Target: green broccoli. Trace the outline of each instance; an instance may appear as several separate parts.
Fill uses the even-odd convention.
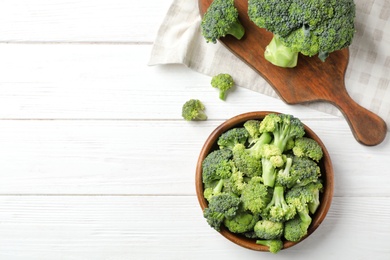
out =
[[[216,180],[229,178],[232,174],[233,164],[231,160],[232,156],[232,151],[227,149],[222,150],[215,150],[206,156],[202,163],[202,175],[203,183],[209,183]]]
[[[328,1],[318,0],[299,1],[285,0],[249,0],[248,5],[248,16],[258,27],[263,28],[273,33],[273,38],[266,50],[265,58],[272,63],[281,67],[292,67],[297,59],[295,53],[301,53],[307,56],[312,56],[317,55],[324,62],[329,54],[334,51],[342,49],[350,45],[354,36],[355,30],[354,22],[355,16],[355,5],[353,0]]]
[[[282,153],[285,151],[290,139],[296,139],[305,136],[305,131],[303,123],[297,118],[291,115],[285,114],[277,114],[271,113],[264,117],[264,118],[260,125],[260,132],[268,132],[272,133],[273,137],[272,143],[279,148]]]
[[[266,46],[264,54],[264,58],[271,63],[277,66],[285,68],[292,68],[297,66],[298,60],[298,52],[294,51],[290,48],[288,47],[281,41],[279,36],[275,35],[267,46]]]
[[[265,185],[270,187],[274,187],[276,178],[277,176],[277,168],[283,166],[285,162],[284,161],[284,157],[281,151],[276,145],[270,144],[266,144],[261,147],[261,152],[260,152],[262,156],[261,160],[262,166],[262,176],[264,184]]]
[[[234,81],[231,75],[225,73],[221,73],[212,77],[211,84],[212,87],[218,89],[219,91],[219,98],[222,100],[226,100],[227,93],[234,85]]]
[[[286,202],[290,205],[294,207],[299,210],[307,206],[311,214],[314,214],[320,204],[320,194],[323,188],[323,184],[319,181],[313,182],[304,186],[300,186],[294,187],[287,192],[285,196]]]
[[[204,198],[208,201],[210,201],[213,196],[219,195],[222,191],[224,187],[225,183],[225,179],[219,179],[221,180],[210,182],[212,183],[206,183],[205,186],[203,194]]]
[[[244,175],[248,177],[261,176],[262,171],[262,167],[261,160],[257,158],[251,154],[249,149],[247,149],[245,145],[241,144],[234,146],[233,153],[233,161],[238,170],[242,172]]]
[[[243,125],[243,126],[248,132],[249,136],[248,140],[249,144],[253,144],[256,140],[258,140],[261,134],[260,131],[260,120],[247,120]]]
[[[242,204],[244,209],[250,211],[254,214],[261,214],[272,198],[272,194],[264,184],[262,184],[262,179],[259,177],[252,177],[248,183],[246,184],[245,189],[242,190],[241,197]]]
[[[296,212],[296,208],[294,206],[287,204],[287,203],[284,196],[284,187],[282,186],[275,186],[272,199],[270,203],[267,206],[262,215],[263,216],[264,216],[269,220],[276,222],[283,222],[291,219],[295,216]]]
[[[312,219],[309,214],[308,207],[306,206],[301,208],[300,209],[297,215],[292,219],[285,222],[284,225],[284,231],[283,235],[285,239],[289,241],[296,242],[300,240],[305,236],[307,235],[308,231],[308,229],[312,221]]]
[[[258,239],[265,239],[267,240],[270,239],[280,239],[283,234],[284,226],[283,222],[277,222],[264,219],[262,219],[256,223],[254,227],[254,231]]]
[[[224,37],[227,35],[231,35],[240,40],[245,34],[245,29],[240,22],[238,16],[239,16],[237,8],[234,5],[234,0],[214,0],[209,7],[205,13],[202,19],[201,24],[201,30],[202,34],[208,43],[209,42],[216,43],[217,39]]]
[[[240,201],[239,197],[231,193],[222,193],[212,197],[209,202],[208,207],[204,209],[203,213],[209,225],[213,228],[219,231],[221,225],[226,218],[229,219],[233,218],[237,213],[239,209]]]
[[[205,107],[201,101],[197,99],[191,99],[184,103],[182,107],[182,116],[185,120],[190,121],[203,121],[207,120],[207,116],[205,113]]]
[[[249,231],[253,229],[259,218],[257,215],[254,215],[250,213],[243,211],[244,212],[239,212],[232,218],[230,219],[226,218],[225,217],[224,224],[228,229],[230,231],[234,233],[244,233]]]
[[[238,128],[233,128],[225,132],[218,138],[217,143],[220,149],[228,149],[233,150],[236,145],[239,144],[243,144],[243,145],[247,142],[249,135],[248,131],[243,127],[236,127]]]
[[[299,157],[307,157],[317,162],[319,162],[323,156],[323,152],[321,147],[318,143],[318,142],[311,138],[305,137],[300,137],[302,138],[297,138],[295,141],[294,147],[292,148],[293,154]]]
[[[245,187],[246,183],[244,180],[244,174],[235,167],[233,167],[232,173],[229,179],[222,179],[223,181],[223,189],[224,191],[231,192],[238,195],[241,195],[242,191]]]
[[[256,240],[256,244],[263,245],[269,247],[269,250],[270,252],[275,254],[279,252],[283,247],[283,241],[280,239],[274,239],[270,240]]]
[[[295,186],[304,186],[309,183],[318,181],[321,175],[321,171],[317,163],[310,159],[311,158],[293,156],[291,166],[289,171],[282,171],[278,173],[277,179],[277,183],[286,187],[291,188]]]

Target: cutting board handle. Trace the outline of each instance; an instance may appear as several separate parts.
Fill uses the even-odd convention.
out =
[[[359,143],[369,146],[377,145],[382,142],[385,138],[387,133],[387,127],[385,121],[377,115],[356,103],[348,94],[347,92],[343,92],[345,94],[337,93],[342,95],[338,96],[339,102],[334,103],[340,110],[343,114],[350,127],[355,138]]]

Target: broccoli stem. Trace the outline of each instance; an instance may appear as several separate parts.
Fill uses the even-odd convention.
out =
[[[269,159],[263,157],[262,160],[262,176],[264,185],[271,187],[274,187],[276,178],[276,170],[272,163]]]
[[[249,148],[250,154],[255,157],[260,159],[261,158],[260,149],[264,144],[269,144],[272,140],[272,136],[269,132],[265,132],[261,134],[261,136],[256,140],[254,140],[254,144],[253,146]]]
[[[237,39],[239,40],[243,37],[245,33],[245,29],[239,21],[238,19],[236,22],[231,25],[227,33],[233,36]]]
[[[277,35],[274,35],[273,39],[271,41],[265,50],[264,56],[266,60],[277,66],[285,68],[291,68],[296,67],[298,58],[298,52],[294,52],[288,47],[284,45]]]
[[[215,187],[214,187],[213,191],[213,195],[215,195],[220,194],[224,185],[224,179],[220,179]]]
[[[267,207],[274,206],[280,207],[281,208],[286,209],[288,206],[284,198],[284,190],[283,186],[275,186],[273,196],[271,201],[268,205]]]

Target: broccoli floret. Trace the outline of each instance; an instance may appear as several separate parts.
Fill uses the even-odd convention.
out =
[[[233,150],[236,145],[239,144],[244,144],[246,143],[249,136],[249,134],[247,130],[243,127],[236,127],[238,128],[233,128],[223,133],[218,139],[217,143],[220,149],[228,149]]]
[[[293,156],[292,160],[292,164],[289,172],[285,171],[279,173],[277,178],[277,182],[282,185],[288,188],[291,188],[295,186],[304,186],[309,183],[317,181],[321,176],[321,172],[320,168],[317,163],[310,159],[311,158]]]
[[[221,192],[222,194],[222,190],[224,187],[225,183],[225,179],[221,179],[217,181],[215,181],[213,182],[208,185],[209,186],[205,188],[204,191],[203,195],[206,200],[209,201],[210,201],[212,197],[220,194]],[[215,184],[215,186],[211,185],[214,184]]]
[[[258,239],[265,239],[267,240],[270,239],[278,239],[282,236],[284,228],[284,226],[283,222],[276,222],[264,219],[262,219],[256,223],[254,227],[254,231]]]
[[[243,208],[250,211],[254,214],[261,214],[272,198],[272,194],[264,184],[262,184],[262,179],[259,177],[252,177],[243,190],[241,194],[241,200],[243,204]]]
[[[197,99],[191,99],[184,103],[182,107],[182,116],[185,120],[190,121],[203,121],[207,120],[207,116],[205,113],[205,107],[201,101]]]
[[[239,144],[234,147],[233,152],[233,161],[238,170],[248,177],[261,176],[262,170],[261,160],[251,155],[250,151],[244,146],[246,145]]]
[[[285,239],[289,241],[296,242],[302,239],[308,233],[308,229],[311,223],[312,219],[309,214],[308,207],[306,206],[307,207],[302,207],[298,212],[298,213],[294,218],[290,220],[285,222],[284,227],[284,232],[283,234]]]
[[[284,157],[282,154],[281,150],[276,146],[272,144],[266,144],[261,147],[260,155],[261,153],[262,157],[261,159],[262,165],[262,176],[264,184],[265,185],[270,187],[274,187],[276,178],[277,176],[277,167],[282,167],[284,164]]]
[[[226,218],[229,219],[233,218],[238,212],[240,203],[240,199],[235,195],[231,193],[222,193],[212,197],[209,202],[208,207],[204,209],[203,214],[207,221],[210,226],[218,231],[220,230],[220,226]]]
[[[215,150],[206,156],[202,163],[202,175],[203,183],[209,183],[216,180],[222,179],[226,179],[230,177],[232,173],[233,163],[231,160],[232,156],[232,151],[227,149],[222,150]]]
[[[264,216],[268,219],[275,222],[283,222],[291,219],[295,216],[296,212],[296,208],[294,206],[287,204],[287,203],[284,196],[284,187],[282,186],[275,186],[272,199],[270,203],[267,206],[265,210],[265,214],[261,215]]]
[[[323,156],[323,151],[321,146],[314,139],[306,137],[296,138],[294,146],[292,150],[294,154],[295,155],[299,157],[307,157],[317,162],[319,162]]]
[[[241,195],[242,191],[245,187],[246,183],[245,184],[243,173],[236,168],[237,167],[233,167],[232,173],[229,179],[224,179],[223,186],[224,191],[231,192],[232,192],[238,195]]]
[[[218,89],[219,91],[219,98],[222,100],[226,100],[227,92],[234,86],[234,82],[233,78],[230,74],[222,73],[212,77],[211,84],[212,87]]]
[[[276,254],[277,253],[283,248],[283,244],[282,240],[278,239],[275,239],[271,240],[256,240],[256,244],[264,245],[265,246],[269,247],[269,251],[272,253]]]
[[[285,196],[286,202],[290,205],[296,208],[297,212],[303,208],[308,207],[310,214],[314,214],[320,204],[320,194],[323,188],[323,184],[319,181],[317,182],[313,182],[303,186],[294,187],[287,192]]]
[[[252,142],[252,146],[250,146],[247,150],[250,154],[252,156],[258,159],[261,159],[262,157],[263,149],[262,151],[264,145],[269,144],[272,140],[272,136],[270,133],[266,132],[262,133],[261,134],[257,139],[253,139]]]
[[[297,52],[309,56],[317,55],[323,62],[331,52],[342,49],[350,45],[354,36],[355,30],[354,22],[355,16],[355,5],[353,0],[328,1],[317,0],[299,1],[281,0],[283,1],[269,0],[249,0],[248,5],[248,16],[257,26],[266,29],[275,35],[266,50],[265,58],[269,61],[278,66],[285,67],[291,67],[295,63]],[[291,60],[287,59],[291,56]]]
[[[201,23],[201,28],[202,34],[208,43],[209,42],[216,43],[217,39],[218,39],[227,35],[231,35],[240,40],[245,34],[245,29],[240,22],[238,18],[239,14],[237,9],[234,5],[234,0],[214,0],[210,5],[203,17]]]
[[[224,221],[224,225],[228,228],[228,230],[234,233],[243,233],[248,232],[253,229],[259,218],[258,216],[247,212],[239,212],[238,214],[231,219],[227,219],[227,217]]]
[[[249,139],[248,137],[249,144],[253,144],[256,140],[258,140],[261,134],[260,131],[260,120],[247,120],[243,125],[243,127],[247,130],[249,134]]]
[[[282,153],[286,150],[286,147],[290,139],[295,139],[305,136],[305,131],[303,123],[297,118],[291,115],[285,114],[277,114],[271,113],[264,117],[264,118],[260,125],[260,132],[271,132],[273,136],[272,144],[278,147]]]

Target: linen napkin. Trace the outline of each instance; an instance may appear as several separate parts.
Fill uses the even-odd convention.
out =
[[[207,43],[201,34],[200,27],[201,18],[199,12],[197,0],[174,0],[169,9],[158,31],[152,50],[149,65],[176,64],[183,64],[196,71],[211,76],[224,72],[231,74],[235,80],[237,86],[247,88],[275,98],[279,98],[271,86],[258,74],[233,54],[220,43]],[[356,17],[355,21],[356,31],[353,41],[350,47],[350,58],[345,77],[346,88],[352,99],[364,107],[382,117],[386,122],[390,132],[390,4],[390,0],[355,0],[356,8]],[[323,102],[316,102],[305,105],[323,112],[338,116],[342,116],[341,112],[333,105]]]

